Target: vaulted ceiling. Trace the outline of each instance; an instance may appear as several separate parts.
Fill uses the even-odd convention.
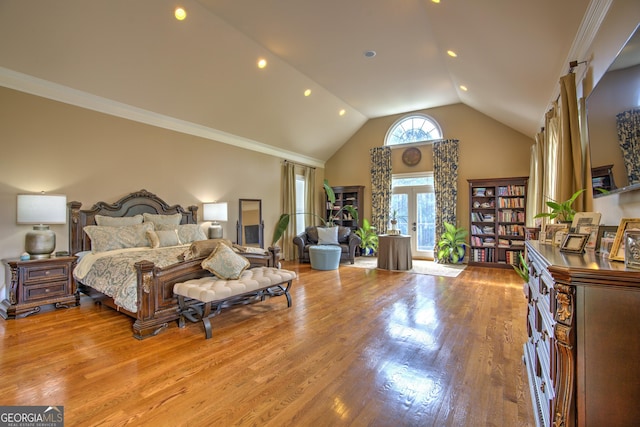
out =
[[[0,0],[0,85],[196,135],[318,165],[321,165],[369,119],[461,102],[526,135],[533,136],[557,90],[559,76],[565,73],[576,49],[577,34],[582,34],[595,0],[524,0],[520,1],[416,0],[188,0],[178,2],[165,0],[47,1]],[[188,16],[181,22],[172,15],[177,5],[184,7]],[[263,70],[256,65],[259,58],[268,60]],[[447,54],[448,49],[458,54],[455,58]]]

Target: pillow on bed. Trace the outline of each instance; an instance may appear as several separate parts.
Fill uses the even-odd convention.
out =
[[[134,216],[128,217],[113,217],[101,215],[95,215],[95,221],[98,226],[108,226],[115,227],[126,226],[131,225],[142,224],[143,220],[143,216],[138,214]]]
[[[248,268],[250,264],[248,260],[234,252],[232,248],[224,244],[218,244],[210,256],[201,263],[202,268],[206,269],[221,279],[230,280],[238,279],[243,271]]]
[[[184,253],[182,256],[182,259],[189,260],[204,256],[210,255],[213,250],[221,243],[231,247],[233,243],[229,240],[225,239],[206,239],[208,240],[203,240],[192,242],[190,246]]]
[[[180,244],[184,244],[191,243],[195,241],[207,240],[207,236],[201,226],[196,224],[171,225],[163,224],[157,224],[156,229],[159,230],[177,230],[179,238]]]
[[[152,248],[155,248],[171,246],[175,246],[180,245],[178,235],[176,230],[148,230],[147,233],[147,238],[149,239]]]
[[[178,213],[177,214],[165,215],[158,214],[142,213],[144,222],[150,222],[156,225],[179,225],[182,220],[182,214]]]
[[[139,247],[149,247],[150,245],[147,235],[147,231],[153,230],[153,224],[149,223],[140,224],[117,227],[109,226],[88,226],[84,227],[84,231],[89,237],[91,241],[92,252],[102,252],[110,250]]]

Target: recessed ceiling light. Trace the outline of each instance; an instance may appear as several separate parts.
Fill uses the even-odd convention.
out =
[[[376,52],[372,50],[369,50],[364,52],[364,56],[368,58],[372,58],[372,57],[376,56]]]
[[[304,92],[304,96],[307,97],[311,95],[311,91],[310,89],[306,89]]]
[[[258,67],[261,69],[265,68],[267,66],[267,62],[266,59],[262,58],[260,58],[257,63]]]
[[[452,51],[453,50],[448,50],[447,53],[450,57],[455,57],[453,58],[457,57],[457,56],[456,52]]]
[[[186,17],[186,11],[181,7],[177,7],[175,10],[174,14],[176,19],[180,21],[184,20]]]
[[[345,109],[341,109],[339,112],[340,117],[341,116],[344,116],[346,114],[346,110]]]
[[[432,0],[433,3],[439,4],[440,2],[440,0]]]
[[[469,89],[464,85],[460,85],[459,87],[462,91],[466,91]]]

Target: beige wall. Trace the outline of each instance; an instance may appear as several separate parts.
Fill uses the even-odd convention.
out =
[[[433,118],[440,124],[445,138],[454,138],[459,140],[459,166],[457,216],[459,225],[468,228],[469,197],[467,179],[492,178],[528,176],[530,148],[534,140],[463,104],[455,104],[447,106],[419,111]],[[325,164],[325,173],[331,185],[365,185],[365,201],[364,214],[366,218],[371,218],[371,191],[369,153],[370,148],[384,145],[384,139],[387,131],[403,114],[370,120]],[[403,164],[401,158],[403,148],[394,148],[392,155],[392,167],[393,173],[433,171],[432,145],[419,146],[422,156],[420,163],[412,168]]]
[[[0,139],[2,146],[0,161],[0,258],[15,258],[24,251],[24,236],[31,226],[16,224],[16,194],[43,191],[67,195],[68,201],[81,201],[85,209],[100,201],[114,202],[132,191],[144,189],[156,194],[170,204],[197,205],[201,216],[203,202],[226,200],[229,204],[229,221],[223,224],[225,237],[235,239],[239,198],[262,199],[266,244],[270,244],[274,225],[280,213],[280,189],[281,159],[252,151],[115,117],[0,87]],[[52,226],[57,235],[57,250],[68,250],[68,227]],[[0,284],[6,282],[3,268]],[[319,178],[323,179],[323,170],[319,168]],[[0,293],[0,298],[4,298],[4,288]]]

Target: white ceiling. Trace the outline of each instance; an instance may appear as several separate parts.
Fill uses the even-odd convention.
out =
[[[528,136],[534,136],[552,99],[556,96],[559,77],[567,71],[576,40],[589,18],[592,0],[484,0],[442,0],[438,5],[429,0],[188,0],[179,3],[187,9],[187,19],[179,23],[172,15],[176,2],[167,0],[49,1],[0,0],[0,84],[21,90],[233,144],[249,147],[312,164],[322,164],[369,119],[461,102]],[[269,66],[261,71],[255,66],[259,57],[267,58]],[[371,59],[363,55],[370,49],[378,54]],[[450,49],[458,53],[457,59],[445,54]],[[302,95],[306,88],[313,90],[310,98]],[[459,84],[469,87],[467,92],[460,91]],[[337,112],[344,107],[346,114],[341,117]]]

